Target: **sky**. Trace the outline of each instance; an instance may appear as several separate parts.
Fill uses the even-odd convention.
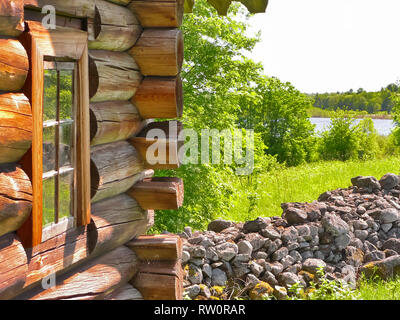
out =
[[[376,91],[400,79],[400,0],[270,0],[266,13],[256,14],[250,19],[251,31],[262,30],[261,41],[250,55],[255,60],[263,63],[266,75],[278,77],[281,81],[290,81],[296,88],[305,93],[317,93],[355,90],[362,88],[368,91]]]

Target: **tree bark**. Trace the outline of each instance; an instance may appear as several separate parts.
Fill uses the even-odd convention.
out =
[[[17,300],[99,300],[104,298],[107,294],[124,285],[137,273],[139,262],[133,252],[124,246],[121,246],[99,257],[72,270],[61,276],[56,278],[56,285],[46,290],[41,288],[37,288],[17,298]]]
[[[137,42],[130,51],[130,53],[134,58],[140,68],[141,73],[146,76],[175,76],[179,74],[181,70],[183,61],[183,52],[184,48],[183,43],[183,37],[182,32],[178,29],[145,29]]]
[[[121,53],[99,50],[89,50],[89,71],[90,81],[89,86],[91,102],[99,102],[120,100],[123,101],[131,99],[135,93],[142,80],[142,76],[138,70],[139,69],[133,58],[128,53]]]
[[[0,165],[0,236],[18,229],[28,217],[31,212],[32,206],[32,186],[29,178],[23,170],[14,164]]]
[[[29,149],[32,143],[32,126],[33,128],[31,108],[29,101],[24,94],[0,94],[0,163],[18,162]]]
[[[95,17],[90,28],[93,37],[89,39],[89,49],[118,51],[125,51],[131,48],[136,42],[142,31],[140,24],[133,13],[127,8],[102,0],[96,0],[96,4]]]
[[[141,130],[142,126],[142,122],[136,107],[127,101],[109,101],[111,102],[93,103],[90,105],[91,145],[93,146],[127,139]]]
[[[0,35],[7,36],[12,36],[16,37],[24,31],[24,0],[9,0],[5,1],[0,1]]]
[[[91,155],[91,179],[92,203],[96,202],[100,200],[114,196],[125,192],[141,178],[140,172],[144,170],[143,160],[135,149],[135,148],[125,141],[124,141],[96,146],[92,148]]]
[[[127,193],[135,199],[143,209],[164,210],[175,210],[180,208],[183,204],[184,192],[183,182],[181,178],[163,177],[157,177],[153,178],[145,179],[136,183]]]
[[[129,7],[135,14],[143,27],[148,28],[160,27],[163,28],[169,27],[176,28],[180,27],[182,23],[184,10],[184,0],[177,0],[173,1],[169,0],[165,1],[161,0],[156,1],[148,0],[133,0],[129,6]]]
[[[25,0],[25,6],[29,8],[42,8],[46,5],[51,5],[55,7],[57,13],[59,13],[70,16],[75,17],[85,18],[89,17],[90,18],[94,18],[95,14],[95,2],[98,0],[67,0],[69,1],[63,0]]]
[[[28,72],[29,68],[29,63],[27,54],[25,49],[22,45],[18,40],[8,39],[0,39],[0,91],[19,91],[23,86],[27,77]]]
[[[166,118],[178,118],[182,117],[183,107],[183,95],[182,82],[180,76],[175,77],[147,77],[143,80],[132,99],[132,103],[138,108],[140,114],[143,119]]]
[[[67,272],[91,258],[99,256],[120,246],[132,239],[146,232],[154,215],[154,211],[144,211],[129,195],[121,195],[111,199],[107,199],[92,206],[92,223],[88,226],[70,229],[48,240],[33,248],[25,250],[15,233],[9,233],[0,238],[0,299],[9,299],[29,290],[39,284],[42,279],[57,272],[58,276]]]

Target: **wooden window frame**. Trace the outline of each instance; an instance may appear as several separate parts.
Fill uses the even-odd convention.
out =
[[[45,29],[40,22],[32,21],[25,21],[27,27],[25,32],[21,35],[19,39],[27,51],[30,63],[30,70],[23,91],[30,101],[32,109],[33,123],[33,134],[32,147],[25,155],[21,161],[21,166],[31,179],[33,192],[32,214],[17,232],[20,239],[24,246],[29,248],[39,245],[42,241],[43,176],[43,109],[44,87],[44,63],[45,57],[52,57],[74,59],[77,63],[78,82],[76,86],[77,105],[76,120],[77,127],[76,152],[76,226],[88,225],[91,219],[90,210],[90,135],[89,102],[88,40],[87,32],[81,30],[61,27],[51,30]]]

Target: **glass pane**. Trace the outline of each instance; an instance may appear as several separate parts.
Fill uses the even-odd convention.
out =
[[[72,149],[73,143],[72,145],[73,131],[73,124],[64,124],[60,125],[60,138],[59,153],[60,167],[67,166],[71,166],[72,161],[71,160]]]
[[[53,170],[55,170],[55,156],[56,158],[55,149],[55,128],[57,127],[52,126],[54,127],[49,127],[43,128],[43,173]]]
[[[47,179],[43,181],[43,226],[44,226],[55,221],[55,178],[53,177]]]
[[[73,80],[74,70],[61,70],[60,73],[60,120],[72,119],[73,115]]]
[[[59,220],[65,217],[68,217],[72,215],[73,199],[72,200],[73,190],[74,173],[75,172],[71,171],[69,173],[63,174],[60,175],[59,186]]]
[[[52,120],[56,120],[57,93],[57,70],[44,70],[44,94],[43,117],[43,121]]]

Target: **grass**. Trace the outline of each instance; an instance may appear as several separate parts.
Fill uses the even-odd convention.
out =
[[[328,161],[306,164],[301,166],[282,169],[259,175],[255,180],[249,183],[247,180],[240,180],[236,177],[232,177],[232,183],[236,185],[236,195],[234,199],[232,209],[223,218],[235,221],[243,221],[253,219],[259,216],[279,216],[282,212],[280,205],[285,202],[311,202],[317,199],[320,194],[326,191],[341,188],[346,188],[351,186],[351,178],[360,175],[372,175],[379,179],[385,174],[389,172],[398,174],[400,170],[400,157],[389,157],[389,158],[366,161],[349,161],[345,162],[337,161]]]
[[[365,300],[400,300],[400,276],[396,277],[396,278],[386,281],[378,278],[366,280],[364,279],[359,282],[358,287],[355,292],[359,294],[360,299]]]
[[[351,111],[353,117],[356,118],[362,118],[383,119],[392,119],[392,115],[391,115],[386,112],[379,112],[374,114],[370,114],[366,111]],[[312,107],[308,109],[308,113],[310,117],[330,118],[334,116],[336,111],[323,109],[316,107]]]

